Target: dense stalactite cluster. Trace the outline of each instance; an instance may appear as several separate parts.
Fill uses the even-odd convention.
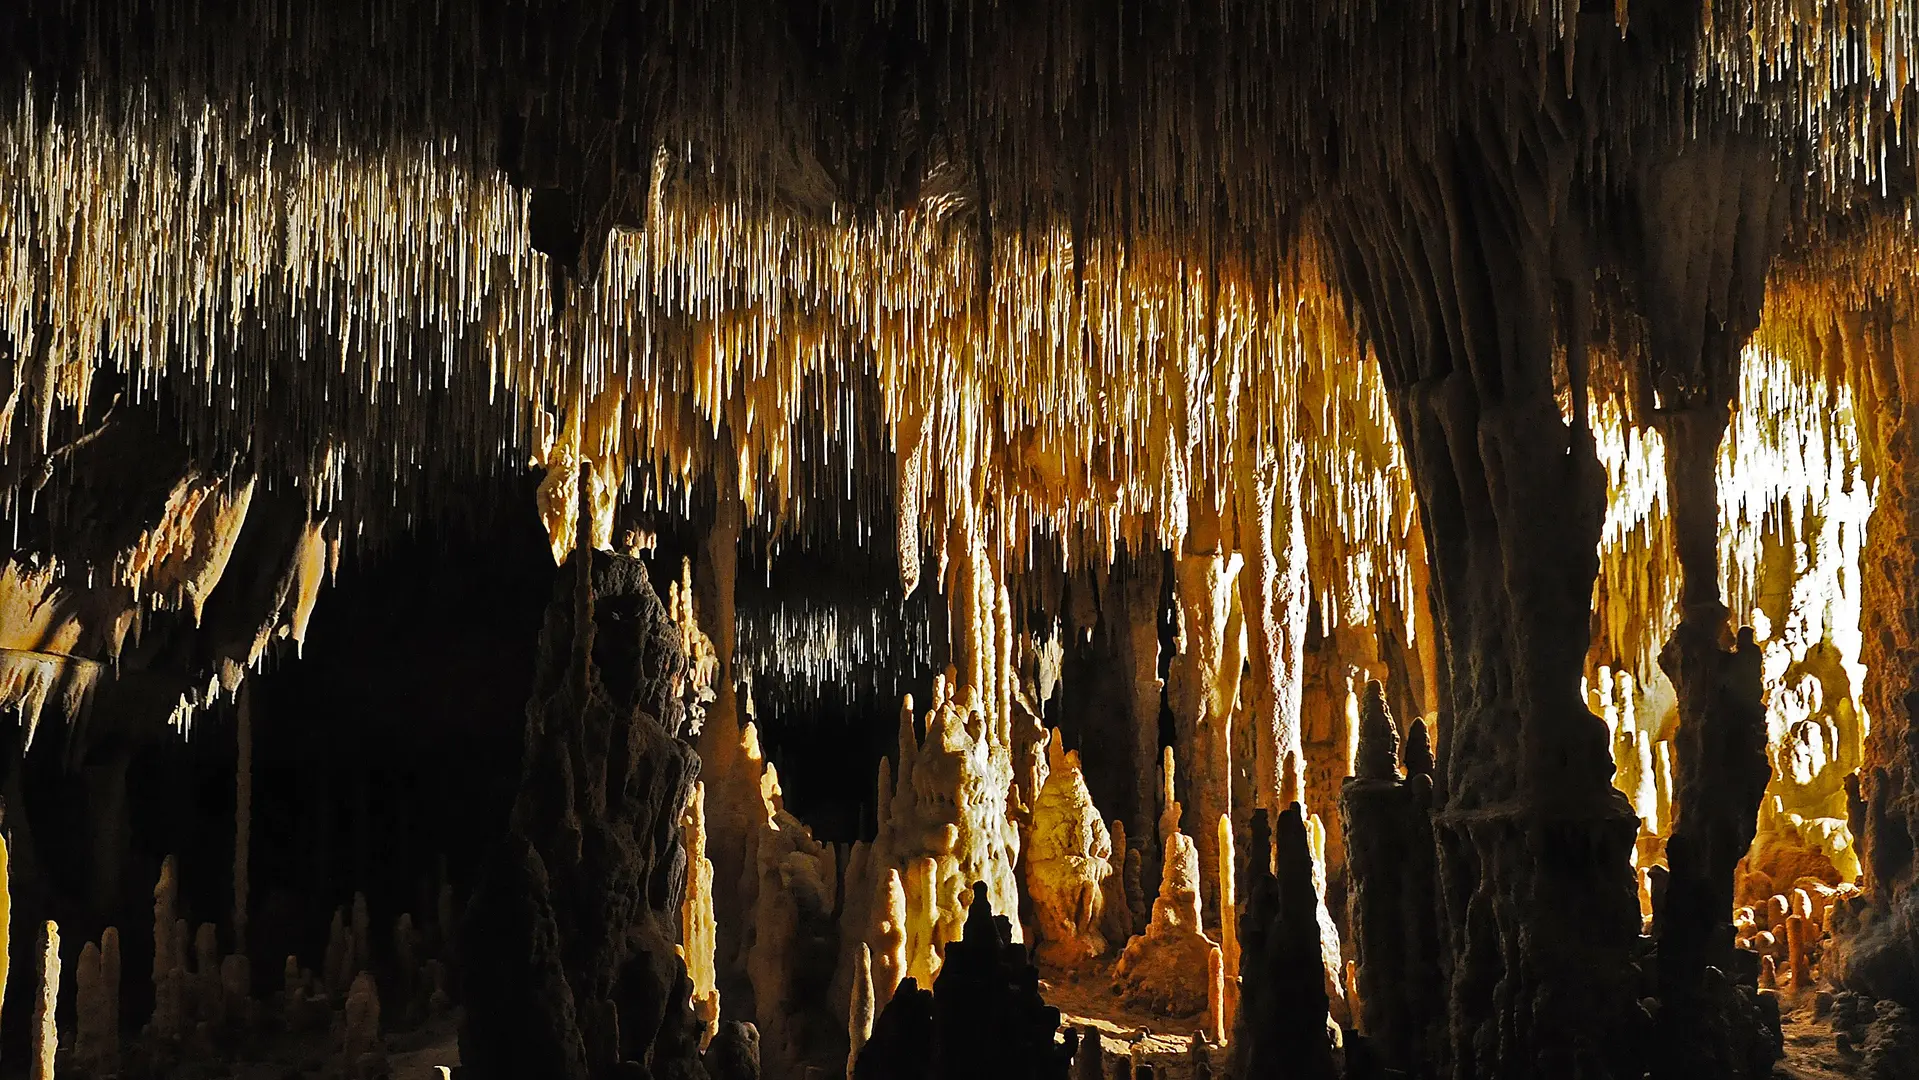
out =
[[[49,0],[0,13],[0,663],[0,702],[23,723],[23,755],[53,712],[80,762],[96,717],[188,732],[288,640],[297,653],[329,573],[432,515],[464,480],[523,473],[565,584],[546,620],[512,824],[469,909],[460,976],[468,1076],[897,1076],[1104,1071],[1098,1040],[1063,1037],[1044,994],[1098,988],[1103,1006],[1203,1030],[1193,1060],[1239,1077],[1390,1067],[1412,1075],[1765,1076],[1780,1048],[1778,1000],[1826,982],[1919,1006],[1919,770],[1912,322],[1919,272],[1905,106],[1918,88],[1919,14],[1892,0],[1107,4],[342,3],[324,19],[296,4]],[[229,955],[187,936],[170,870],[156,894],[150,1043],[176,1053],[231,1021],[219,980],[246,981],[250,774],[241,766]],[[854,843],[832,843],[787,809],[776,748],[812,715],[856,697],[900,718]],[[283,1022],[338,1005],[345,1067],[378,1071],[382,1017],[364,907],[338,918],[319,990],[289,961]],[[79,961],[81,1058],[105,1071],[119,1052],[106,937]],[[1847,1025],[1893,1047],[1909,1022],[1846,997]],[[780,562],[888,580],[773,582]],[[38,987],[57,990],[51,923]]]

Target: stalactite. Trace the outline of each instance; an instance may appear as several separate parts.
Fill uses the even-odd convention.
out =
[[[1243,704],[1245,722],[1253,727],[1255,807],[1275,812],[1300,798],[1305,757],[1300,736],[1302,659],[1307,611],[1306,557],[1300,508],[1300,466],[1294,448],[1283,444],[1280,453],[1256,462],[1251,450],[1239,450],[1236,482],[1238,542],[1247,562],[1238,579],[1245,620],[1252,700]]]

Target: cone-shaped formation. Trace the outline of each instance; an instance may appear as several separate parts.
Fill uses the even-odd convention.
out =
[[[1024,948],[1011,939],[1009,920],[993,914],[985,883],[976,883],[962,938],[952,943],[933,991],[920,990],[915,982],[905,982],[874,1023],[873,1032],[856,1065],[853,1080],[882,1080],[910,1076],[998,1076],[1067,1079],[1075,1050],[1059,1040],[1060,1012],[1041,1001],[1037,970],[1027,962]]]
[[[461,1032],[462,1075],[474,1079],[537,1075],[572,1080],[611,1077],[629,1060],[698,1070],[701,1024],[690,1007],[690,984],[672,946],[686,867],[677,831],[698,767],[692,753],[666,733],[683,716],[684,654],[640,563],[622,556],[578,552],[560,580],[544,626],[533,699],[528,705],[524,770],[511,828],[469,907],[462,930],[466,1016]],[[593,763],[575,775],[571,761]]]
[[[1369,1053],[1382,1065],[1416,1075],[1435,1060],[1444,1037],[1440,1003],[1442,979],[1431,811],[1433,798],[1430,755],[1418,760],[1426,745],[1424,724],[1416,720],[1407,741],[1407,778],[1399,780],[1394,722],[1374,683],[1370,683],[1363,708],[1358,763],[1365,765],[1342,788],[1339,805],[1347,852],[1347,941],[1352,958],[1348,967],[1352,1019],[1365,1036]]]
[[[1270,867],[1263,856],[1254,858],[1241,929],[1241,1008],[1232,1040],[1232,1076],[1296,1076],[1308,1080],[1330,1080],[1335,1076],[1317,912],[1319,906],[1306,827],[1296,802],[1279,816],[1277,835],[1271,832],[1265,810],[1255,810],[1251,832],[1255,853],[1273,852]]]

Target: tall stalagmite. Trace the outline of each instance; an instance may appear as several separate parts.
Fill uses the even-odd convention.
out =
[[[1332,1080],[1337,1074],[1333,1059],[1318,918],[1319,899],[1315,890],[1311,851],[1301,807],[1295,802],[1279,815],[1277,832],[1272,830],[1267,810],[1254,810],[1250,833],[1254,852],[1249,871],[1250,885],[1240,923],[1241,1007],[1232,1036],[1232,1075],[1240,1077],[1288,1076],[1306,1080]],[[1272,851],[1271,863],[1263,855]]]
[[[462,1075],[472,1080],[542,1076],[565,1080],[598,1080],[622,1074],[635,1061],[656,1076],[700,1077],[699,1044],[703,1027],[690,1006],[691,984],[674,949],[685,868],[678,827],[699,766],[692,751],[673,737],[683,719],[685,654],[640,561],[582,549],[571,557],[546,615],[526,732],[525,761],[509,830],[470,903],[462,929],[466,1015],[461,1032]]]
[[[61,964],[59,952],[60,940],[57,924],[50,920],[44,923],[40,939],[41,953],[33,1012],[32,1055],[29,1072],[31,1080],[55,1080],[56,1055],[59,1047],[56,1020]]]
[[[1406,779],[1400,780],[1397,732],[1379,682],[1367,684],[1353,776],[1346,781],[1339,802],[1346,840],[1348,887],[1347,944],[1356,966],[1356,989],[1362,1012],[1354,1019],[1382,1064],[1415,1075],[1430,1075],[1444,1034],[1438,932],[1438,903],[1431,819],[1432,783],[1430,758],[1416,764],[1409,753]]]

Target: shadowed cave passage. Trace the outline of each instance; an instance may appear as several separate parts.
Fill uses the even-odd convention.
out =
[[[1919,103],[1919,8],[1857,0],[1235,0],[976,4],[850,0],[340,0],[323,14],[283,0],[41,0],[0,9],[0,890],[0,1074],[41,1078],[871,1080],[965,1077],[1899,1078],[1919,1059],[1919,582],[1915,154],[1906,118]]]

